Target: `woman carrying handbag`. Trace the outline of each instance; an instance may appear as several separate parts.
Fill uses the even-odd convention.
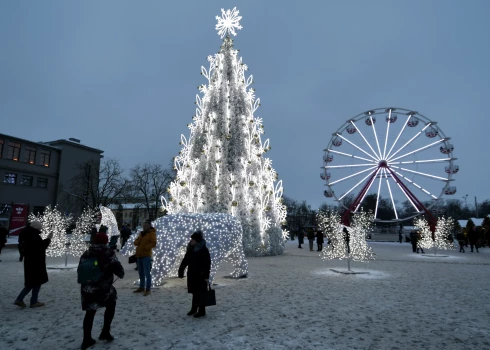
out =
[[[205,315],[205,302],[204,297],[208,288],[211,263],[210,255],[201,231],[197,231],[192,234],[185,256],[179,268],[178,277],[183,279],[185,267],[188,267],[187,276],[187,281],[188,293],[192,293],[192,305],[191,310],[186,314],[190,316],[193,315],[197,318]]]

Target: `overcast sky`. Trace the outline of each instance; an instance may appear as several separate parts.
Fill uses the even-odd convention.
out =
[[[221,40],[214,29],[221,8],[239,8],[243,27],[235,39],[235,45],[254,78],[256,94],[262,101],[256,115],[262,118],[272,149],[267,155],[282,179],[286,195],[298,200],[305,200],[315,208],[327,199],[323,196],[324,184],[319,176],[323,153],[333,133],[348,119],[366,110],[392,106],[416,110],[436,122],[451,140],[460,170],[454,183],[459,191],[452,197],[460,199],[467,193],[470,201],[490,199],[488,168],[490,119],[486,109],[490,94],[490,0],[457,1],[449,0],[375,0],[261,1],[257,0],[221,1],[72,1],[0,1],[0,132],[38,142],[75,136],[86,145],[104,150],[105,157],[117,158],[126,169],[143,162],[157,162],[166,165],[179,150],[180,134],[190,135],[187,126],[196,110],[194,103],[198,85],[206,82],[200,74],[200,67],[208,65],[206,57],[219,51]]]

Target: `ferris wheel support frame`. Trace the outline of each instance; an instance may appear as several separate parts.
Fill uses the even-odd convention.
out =
[[[415,206],[419,212],[424,212],[427,218],[432,235],[432,239],[435,240],[435,229],[437,221],[435,217],[432,214],[424,205],[410,190],[400,179],[388,166],[381,164],[377,168],[370,176],[354,200],[349,207],[342,216],[341,220],[342,224],[346,226],[350,226],[350,219],[351,213],[356,212],[365,195],[370,188],[375,179],[378,174],[382,169],[387,170],[402,190]]]

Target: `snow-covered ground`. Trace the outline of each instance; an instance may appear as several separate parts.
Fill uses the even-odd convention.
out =
[[[489,295],[490,248],[481,248],[479,253],[444,252],[448,258],[434,258],[412,253],[409,243],[369,243],[378,255],[377,260],[366,264],[352,263],[353,271],[369,271],[370,274],[348,275],[334,273],[329,268],[346,269],[346,261],[322,261],[316,252],[297,248],[294,242],[288,242],[286,253],[281,256],[249,259],[249,278],[236,280],[223,277],[233,270],[230,264],[221,264],[216,281],[217,306],[207,308],[207,316],[201,319],[186,316],[192,298],[187,294],[185,279],[171,279],[147,297],[132,294],[137,273],[132,265],[127,265],[127,257],[121,257],[126,273],[126,278],[115,282],[119,297],[112,332],[116,339],[110,344],[98,341],[94,349],[370,349],[490,349],[490,308]],[[83,312],[80,307],[80,299],[75,270],[48,270],[50,281],[41,288],[40,301],[47,303],[43,309],[21,309],[12,304],[23,285],[23,268],[16,249],[4,249],[1,254],[0,273],[0,349],[77,349],[81,345]],[[96,315],[93,336],[98,337],[104,316],[102,310]],[[63,258],[48,258],[48,265],[64,264]],[[70,258],[69,263],[76,263],[76,259]]]

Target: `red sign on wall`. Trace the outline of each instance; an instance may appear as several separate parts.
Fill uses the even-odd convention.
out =
[[[29,209],[29,206],[24,204],[13,204],[10,219],[9,231],[9,235],[14,236],[18,236],[22,228],[26,226]]]

